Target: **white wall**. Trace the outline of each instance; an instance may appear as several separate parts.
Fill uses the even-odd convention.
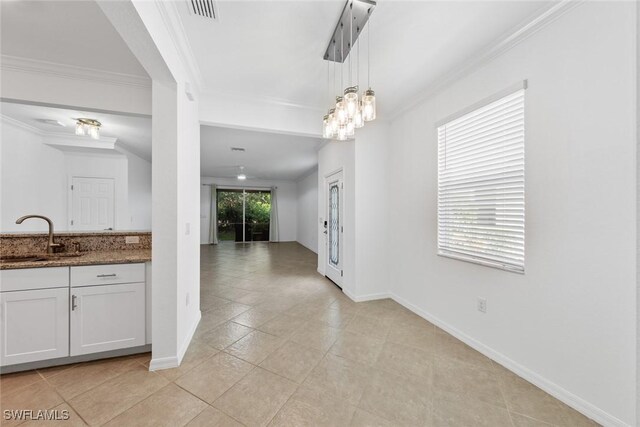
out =
[[[610,425],[635,425],[636,320],[635,257],[636,216],[635,212],[636,182],[636,3],[584,2],[520,44],[394,121],[386,148],[378,156],[388,155],[387,213],[389,222],[386,255],[392,280],[389,290],[397,299],[431,319],[600,422]],[[521,275],[437,256],[436,237],[437,143],[434,123],[525,78],[530,82],[526,95],[526,273]],[[488,298],[488,313],[480,314],[475,307],[477,296]]]
[[[239,180],[226,178],[201,177],[201,184],[215,184],[223,188],[225,185],[235,187],[239,185],[244,185],[248,188],[257,187],[276,187],[278,215],[279,235],[279,242],[296,241],[297,221],[297,190],[296,183],[292,181],[247,180],[245,184],[239,184]],[[200,235],[200,244],[208,244],[209,228],[210,204],[211,198],[210,187],[201,185],[200,188],[200,221],[201,226]]]
[[[318,203],[318,169],[316,168],[304,177],[297,181],[297,223],[296,240],[301,244],[316,253],[318,252],[318,232],[319,226]]]
[[[151,163],[132,154],[74,152],[62,151],[46,144],[47,137],[10,119],[4,118],[2,122],[2,153],[1,157],[2,177],[2,195],[0,232],[19,231],[26,232],[47,230],[47,225],[41,221],[29,221],[19,225],[15,224],[15,219],[26,214],[41,214],[51,218],[57,231],[65,231],[69,229],[71,205],[69,190],[70,181],[72,176],[111,178],[115,180],[115,229],[120,230],[149,230],[151,221]]]
[[[27,214],[41,214],[50,218],[58,230],[66,229],[67,215],[67,182],[65,160],[63,152],[43,144],[41,136],[7,120],[2,120],[0,148],[1,175],[0,190],[1,197],[0,210],[0,231],[48,231],[48,226],[44,221],[29,220],[20,225],[15,224],[16,219]]]
[[[390,141],[389,124],[383,121],[377,120],[357,130],[355,145],[355,157],[357,161],[355,172],[356,201],[355,208],[355,231],[356,235],[355,260],[356,265],[355,282],[355,293],[359,299],[372,299],[387,295],[390,283],[388,249],[388,233],[394,231],[397,222],[404,221],[404,217],[392,204],[390,190],[388,186],[389,175],[387,145]]]
[[[130,228],[137,230],[150,230],[152,217],[151,210],[152,203],[151,199],[152,189],[152,167],[151,163],[131,153],[127,153],[128,163],[128,181]]]

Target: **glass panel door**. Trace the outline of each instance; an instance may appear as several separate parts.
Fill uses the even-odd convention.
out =
[[[217,208],[218,230],[218,241],[224,241],[243,242],[243,226],[244,196],[242,190],[217,190]]]
[[[254,190],[245,190],[245,242],[256,241],[269,241],[269,234],[271,203],[271,195],[270,191]]]
[[[218,189],[217,196],[218,241],[250,242],[255,241],[269,241],[271,201],[271,192],[266,190]]]

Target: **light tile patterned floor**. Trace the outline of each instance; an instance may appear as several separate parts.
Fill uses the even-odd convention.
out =
[[[296,243],[225,244],[201,247],[201,295],[202,321],[180,368],[148,373],[148,354],[0,376],[0,409],[64,409],[71,412],[71,420],[57,425],[163,426],[256,426],[260,425],[285,426],[593,426],[593,422],[389,299],[355,304],[336,287],[316,272],[316,255]],[[42,421],[22,425],[46,425]]]

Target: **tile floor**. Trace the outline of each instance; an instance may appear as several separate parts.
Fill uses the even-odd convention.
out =
[[[285,426],[588,426],[596,424],[389,299],[355,304],[316,271],[316,255],[296,243],[236,245],[232,243],[201,247],[201,298],[202,320],[180,368],[149,373],[148,354],[0,376],[0,409],[64,409],[70,411],[71,419],[57,425],[162,426],[256,426],[260,425]],[[29,422],[22,425],[41,425],[45,422]]]

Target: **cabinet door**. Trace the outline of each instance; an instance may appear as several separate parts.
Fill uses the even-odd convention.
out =
[[[0,337],[1,348],[0,363],[3,366],[69,356],[69,288],[64,288],[8,292],[0,293],[1,314]]]
[[[145,345],[145,283],[132,283],[126,284],[80,287],[71,289],[70,344],[71,356],[93,353],[137,346]]]

